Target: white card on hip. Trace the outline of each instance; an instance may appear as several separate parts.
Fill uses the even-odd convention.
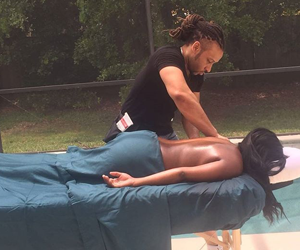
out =
[[[116,123],[116,127],[117,126],[119,130],[123,132],[132,125],[133,125],[133,123],[127,112],[126,112],[122,118]]]

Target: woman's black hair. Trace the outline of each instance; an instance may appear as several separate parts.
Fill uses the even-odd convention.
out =
[[[269,130],[264,128],[258,128],[253,130],[246,136],[242,142],[237,145],[242,155],[244,172],[248,174],[258,182],[263,188],[266,194],[265,206],[263,210],[264,217],[271,223],[274,221],[274,217],[278,218],[284,215],[283,207],[276,199],[272,191],[270,182],[269,177],[278,173],[285,167],[286,157],[283,152],[283,147],[276,135],[276,134]]]
[[[200,41],[201,39],[205,39],[217,42],[222,50],[224,50],[225,44],[224,36],[222,28],[217,24],[212,21],[208,22],[201,16],[197,14],[191,14],[184,18],[178,18],[181,22],[181,26],[174,29],[169,30],[169,35],[173,38],[182,41],[187,44],[189,44],[195,41]]]

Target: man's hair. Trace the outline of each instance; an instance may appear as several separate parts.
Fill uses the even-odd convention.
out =
[[[191,14],[184,18],[178,18],[181,23],[181,26],[174,29],[169,30],[169,35],[173,38],[182,41],[186,44],[190,44],[196,41],[201,41],[199,40],[206,39],[212,41],[216,41],[219,45],[223,51],[225,46],[224,34],[222,28],[217,24],[212,21],[208,22],[201,16],[197,14]]]
[[[269,130],[264,128],[259,128],[251,131],[238,146],[243,158],[243,171],[248,174],[258,182],[263,188],[266,194],[265,206],[263,210],[264,215],[268,221],[272,223],[274,221],[274,217],[277,217],[277,219],[284,214],[283,209],[281,205],[276,199],[272,191],[270,183],[269,176],[272,176],[280,172],[285,166],[286,161],[286,157],[283,152],[283,147],[276,135],[276,134]]]

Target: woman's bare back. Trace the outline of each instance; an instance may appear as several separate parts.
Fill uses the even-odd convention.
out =
[[[111,172],[110,174],[116,178],[114,179],[107,176],[103,176],[104,179],[109,185],[117,187],[128,186],[155,185],[163,185],[184,182],[198,182],[219,181],[232,178],[240,175],[243,170],[242,158],[239,150],[235,145],[224,139],[204,137],[206,138],[193,139],[174,141],[170,141],[159,138],[161,152],[164,164],[165,170],[151,175],[139,178],[132,177],[127,174],[118,172]]]
[[[193,167],[203,165],[214,162],[219,161],[224,161],[226,168],[224,172],[225,176],[223,177],[227,177],[231,175],[234,176],[241,174],[242,170],[242,158],[237,146],[233,144],[226,140],[217,138],[209,137],[204,138],[174,141],[171,141],[159,138],[161,149],[163,159],[166,170],[174,168],[185,167]]]

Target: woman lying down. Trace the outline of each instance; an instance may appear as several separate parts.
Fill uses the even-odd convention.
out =
[[[106,175],[102,176],[105,182],[112,187],[122,187],[131,186],[135,187],[145,185],[163,185],[184,182],[202,182],[217,181],[232,178],[240,175],[246,173],[256,180],[263,188],[266,194],[265,206],[263,210],[263,214],[268,221],[273,222],[275,218],[279,218],[284,214],[282,205],[276,199],[272,192],[271,183],[286,181],[300,177],[300,166],[296,167],[300,159],[300,150],[292,148],[287,148],[285,154],[282,146],[276,135],[268,129],[259,128],[250,132],[237,146],[226,140],[222,139],[209,137],[194,139],[174,141],[169,141],[164,139],[158,138],[163,162],[163,171],[145,177],[135,178],[126,173],[118,172],[110,172],[111,178]],[[213,243],[208,241],[208,249],[221,249],[221,247],[210,245]],[[215,232],[208,232],[212,237],[217,237]],[[149,136],[149,141],[154,137]],[[287,161],[287,167],[285,167]]]
[[[285,181],[300,177],[300,149],[290,149],[285,153],[278,139],[274,133],[266,129],[257,129],[250,132],[241,143],[237,146],[226,140],[208,137],[204,138],[175,141],[169,141],[158,138],[155,133],[148,131],[124,132],[102,147],[86,150],[75,147],[70,147],[67,154],[54,155],[50,154],[28,154],[20,155],[0,154],[0,165],[1,178],[7,181],[5,185],[11,185],[10,180],[22,182],[22,187],[35,185],[37,184],[58,186],[62,183],[75,180],[76,183],[101,184],[105,182],[112,187],[138,186],[145,185],[159,185],[183,182],[199,182],[216,181],[233,178],[245,173],[251,176],[262,186],[266,193],[265,206],[263,210],[265,217],[271,222],[283,214],[283,208],[276,200],[272,192],[270,181],[275,182]],[[108,177],[109,172],[113,178]],[[121,172],[127,172],[129,175]]]

